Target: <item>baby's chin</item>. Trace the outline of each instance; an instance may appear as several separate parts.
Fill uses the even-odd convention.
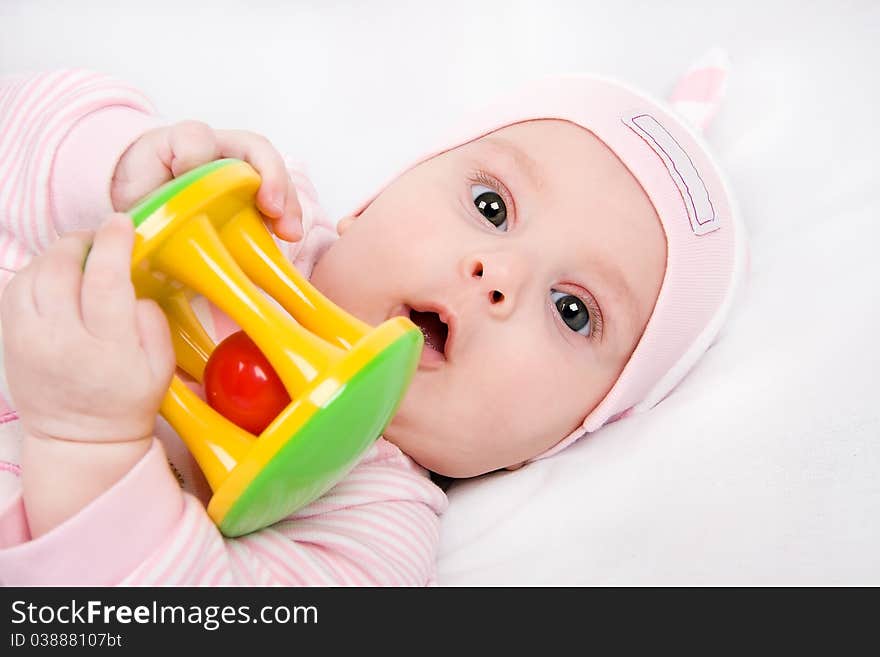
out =
[[[437,473],[452,476],[438,470],[446,470],[445,465],[437,458],[437,454],[432,454],[429,447],[438,441],[438,437],[426,417],[426,413],[420,411],[411,396],[404,399],[395,415],[383,433],[383,438],[395,445],[405,454],[420,466]],[[418,377],[420,373],[416,372],[414,378]]]
[[[407,423],[405,419],[397,415],[389,425],[383,435],[386,440],[396,446],[419,466],[436,474],[451,478],[467,478],[477,476],[499,468],[480,468],[469,462],[465,455],[453,453],[455,451],[440,448],[447,443],[436,432],[424,433]],[[422,429],[430,432],[430,426]]]

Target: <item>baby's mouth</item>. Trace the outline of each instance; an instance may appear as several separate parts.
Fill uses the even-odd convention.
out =
[[[445,356],[445,352],[448,333],[448,326],[440,318],[438,313],[430,311],[423,312],[410,308],[409,316],[412,322],[418,326],[424,335],[426,346]]]
[[[448,362],[456,349],[458,322],[457,316],[446,306],[440,302],[430,301],[416,302],[417,307],[412,306],[405,302],[398,305],[390,311],[389,317],[401,316],[409,318],[421,331],[424,337],[424,343],[419,368],[434,369]]]

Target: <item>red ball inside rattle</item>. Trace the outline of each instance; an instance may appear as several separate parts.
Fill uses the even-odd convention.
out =
[[[280,379],[268,360],[246,333],[240,331],[230,335],[215,347],[205,367],[204,380],[206,399],[209,405],[229,420],[254,435],[259,435],[291,401],[289,396]]]

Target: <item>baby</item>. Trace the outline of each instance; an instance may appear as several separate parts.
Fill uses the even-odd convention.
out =
[[[163,126],[139,93],[99,75],[75,71],[16,79],[0,85],[0,277],[6,386],[0,388],[1,465],[12,481],[7,500],[0,500],[0,580],[7,584],[434,584],[439,522],[447,498],[428,476],[469,477],[547,457],[612,420],[653,407],[673,389],[717,336],[744,268],[745,238],[721,175],[701,139],[669,107],[613,81],[585,75],[553,76],[530,83],[471,116],[434,150],[421,155],[335,225],[322,213],[310,182],[262,137],[193,122]],[[424,331],[427,343],[411,386],[388,428],[349,475],[321,498],[274,526],[234,540],[222,537],[205,514],[205,482],[178,439],[155,415],[175,365],[167,325],[155,303],[135,299],[128,275],[134,230],[123,212],[157,185],[220,156],[250,161],[263,177],[257,203],[294,264],[331,300],[373,326],[402,313]],[[720,95],[723,69],[703,65],[681,80],[672,100],[698,125],[706,123]],[[206,301],[196,308],[215,340],[237,329]]]

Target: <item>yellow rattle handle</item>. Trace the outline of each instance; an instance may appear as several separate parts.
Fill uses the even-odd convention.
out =
[[[420,330],[406,318],[396,317],[374,328],[345,312],[320,293],[284,258],[268,231],[253,201],[261,180],[251,166],[237,160],[221,160],[201,167],[162,187],[129,213],[137,226],[131,277],[139,296],[155,299],[167,315],[179,367],[200,383],[215,346],[189,302],[195,292],[212,301],[245,331],[272,365],[292,401],[257,437],[236,425],[206,404],[179,376],[174,376],[160,411],[179,434],[202,469],[214,493],[207,511],[226,535],[240,535],[276,521],[320,495],[344,476],[391,419],[416,368],[424,340]]]

